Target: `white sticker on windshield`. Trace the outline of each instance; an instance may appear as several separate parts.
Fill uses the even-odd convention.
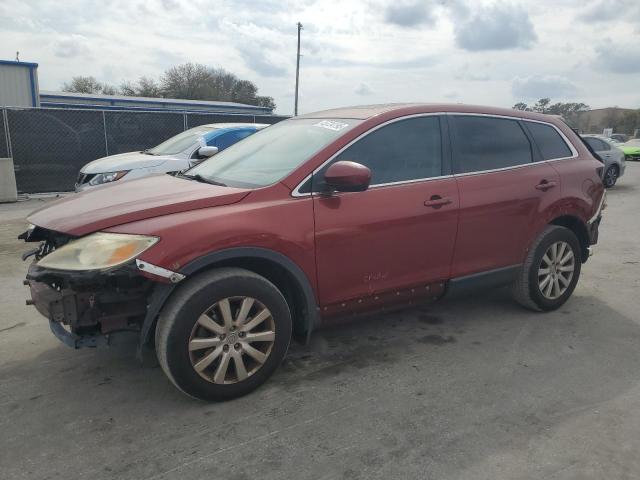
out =
[[[335,131],[339,131],[349,126],[348,125],[348,124],[340,122],[327,120],[324,120],[316,124],[314,124],[314,126],[324,128]]]

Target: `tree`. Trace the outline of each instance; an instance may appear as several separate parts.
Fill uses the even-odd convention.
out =
[[[135,83],[125,82],[121,85],[120,90],[123,95],[130,96],[153,97],[163,97],[163,92],[158,83],[154,79],[143,76]]]
[[[240,79],[235,75],[223,69],[211,68],[201,64],[188,63],[169,68],[160,79],[160,88],[163,95],[168,98],[181,98],[201,100],[228,101],[260,106],[275,109],[276,105],[272,97],[262,96],[257,96],[258,88],[253,82]]]
[[[257,105],[263,107],[268,108],[272,110],[275,110],[276,106],[275,102],[273,98],[274,97],[266,96],[258,96],[257,99]]]
[[[532,108],[533,111],[541,113],[548,113],[547,108],[550,103],[550,98],[540,98]]]
[[[114,87],[109,85],[103,84],[101,93],[105,95],[116,95],[120,92]]]
[[[215,90],[214,71],[205,66],[200,64],[187,63],[181,65],[172,67],[165,71],[161,79],[161,87],[164,94],[167,98],[177,98],[199,100],[211,100],[216,99]]]
[[[61,91],[90,94],[96,94],[103,93],[108,95],[117,93],[115,88],[100,82],[93,76],[74,76],[69,84],[65,82]]]
[[[580,124],[579,119],[579,114],[590,110],[590,107],[584,103],[569,103],[558,102],[552,105],[550,98],[541,98],[532,107],[523,102],[516,103],[512,108],[516,110],[529,111],[562,116],[564,120],[572,126],[576,126]]]
[[[167,69],[158,81],[148,77],[141,77],[135,82],[126,81],[122,83],[119,90],[98,81],[93,77],[73,77],[71,83],[63,86],[64,91],[83,93],[96,93],[113,94],[120,93],[127,96],[160,97],[181,99],[223,101],[235,102],[275,109],[276,105],[273,98],[268,96],[259,96],[257,87],[253,82],[241,79],[232,73],[220,68],[213,68],[190,62]]]

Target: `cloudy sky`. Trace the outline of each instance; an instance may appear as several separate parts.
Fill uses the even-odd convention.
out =
[[[38,62],[41,90],[56,90],[73,75],[92,75],[115,86],[143,75],[157,77],[169,66],[189,61],[223,68],[258,84],[260,94],[274,96],[280,114],[292,113],[295,72],[296,21],[303,23],[300,106],[301,113],[342,105],[410,101],[440,101],[484,104],[509,107],[518,101],[530,102],[545,95],[559,101],[583,101],[595,108],[609,106],[640,107],[640,0],[539,0],[535,1],[423,0],[322,0],[318,1],[264,0],[112,0],[90,1],[66,0],[0,0],[0,59],[13,59],[18,49],[22,60]]]

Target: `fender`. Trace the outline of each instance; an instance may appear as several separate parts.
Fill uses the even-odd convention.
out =
[[[236,259],[258,258],[268,260],[276,263],[287,271],[298,284],[303,294],[305,311],[306,341],[308,343],[311,333],[319,324],[319,310],[313,289],[306,274],[297,264],[283,254],[268,249],[255,247],[237,247],[218,251],[206,254],[193,260],[184,266],[179,272],[187,277],[221,262]],[[155,320],[164,305],[179,284],[172,284],[158,283],[150,297],[146,315],[141,329],[138,348],[138,352],[140,355],[142,346],[147,345],[151,342]]]

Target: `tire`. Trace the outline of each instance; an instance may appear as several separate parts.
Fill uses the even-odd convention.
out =
[[[615,165],[611,165],[606,171],[603,178],[603,183],[606,188],[612,188],[616,183],[618,178],[619,172],[619,168]]]
[[[526,308],[536,311],[549,311],[557,309],[566,302],[573,292],[576,286],[580,275],[582,260],[582,253],[579,241],[573,232],[565,227],[549,225],[536,239],[528,253],[519,273],[512,287],[512,292],[515,300]],[[556,256],[560,258],[556,266],[548,265],[548,259],[553,258],[552,247],[556,245],[556,253],[560,252],[560,245],[565,245],[562,253]],[[569,248],[573,256],[573,262],[567,261],[561,263],[562,257],[567,256]],[[551,277],[548,283],[544,283],[547,276]],[[569,279],[569,268],[573,268]],[[540,274],[548,270],[550,274]],[[559,288],[555,290],[556,282]],[[547,295],[549,289],[553,291]],[[558,280],[553,280],[555,275]]]
[[[225,401],[245,395],[257,388],[269,378],[285,357],[291,337],[292,323],[290,310],[282,293],[268,280],[250,271],[238,268],[221,268],[202,273],[189,279],[174,293],[160,313],[155,333],[156,349],[159,362],[166,375],[179,390],[192,397],[208,401]]]

